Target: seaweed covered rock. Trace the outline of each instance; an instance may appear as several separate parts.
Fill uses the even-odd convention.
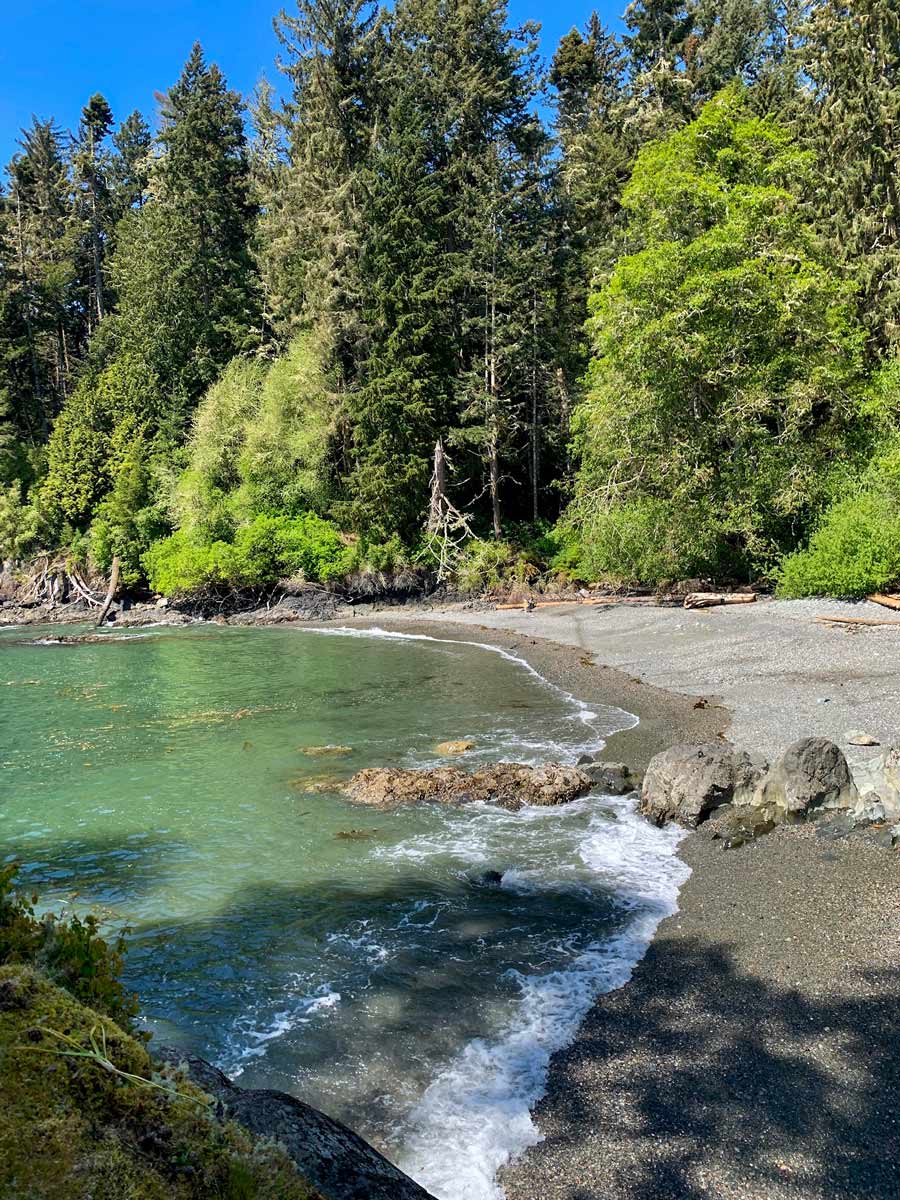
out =
[[[457,805],[481,801],[494,803],[513,811],[528,805],[555,805],[569,802],[587,793],[594,786],[588,775],[577,767],[553,764],[534,767],[509,763],[499,763],[471,772],[452,767],[417,770],[394,768],[370,768],[354,774],[344,792],[353,801],[379,808],[390,808],[409,803],[433,802]]]
[[[0,1196],[47,1200],[198,1200],[211,1196],[260,1200],[331,1200],[305,1180],[285,1150],[270,1142],[259,1141],[233,1120],[215,1120],[210,1099],[198,1086],[156,1071],[145,1047],[110,1019],[85,1006],[27,965],[7,965],[0,969]]]
[[[672,820],[694,829],[713,811],[733,801],[740,802],[750,796],[763,770],[753,762],[749,755],[724,742],[695,745],[680,743],[651,758],[644,778],[640,806],[641,813],[658,826]]]

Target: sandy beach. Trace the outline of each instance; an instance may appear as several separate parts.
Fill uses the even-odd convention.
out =
[[[692,869],[675,916],[665,921],[628,985],[598,1000],[571,1046],[553,1060],[546,1095],[535,1114],[543,1140],[500,1179],[508,1200],[895,1200],[900,1196],[900,875],[900,854],[886,849],[871,830],[836,838],[817,825],[782,827],[757,842],[725,853],[711,823],[683,839],[679,852]],[[871,752],[847,747],[847,734],[860,729],[883,741],[895,739],[900,691],[900,626],[833,626],[816,623],[817,615],[849,615],[875,620],[891,616],[877,606],[804,601],[685,612],[681,609],[567,606],[524,612],[486,612],[456,607],[416,613],[408,609],[370,613],[362,623],[487,641],[515,650],[551,680],[590,702],[617,703],[642,717],[638,727],[609,739],[609,756],[639,766],[665,745],[726,735],[739,745],[772,756],[800,735],[830,736],[858,761]]]

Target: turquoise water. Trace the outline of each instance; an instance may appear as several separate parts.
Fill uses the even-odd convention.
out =
[[[48,905],[90,908],[131,929],[127,976],[156,1039],[199,1052],[248,1084],[289,1090],[352,1125],[447,1200],[495,1197],[494,1172],[504,1157],[534,1138],[527,1107],[538,1097],[549,1052],[568,1038],[593,995],[626,974],[650,925],[670,909],[678,874],[671,838],[637,822],[628,803],[594,796],[565,808],[508,813],[486,805],[463,809],[428,806],[385,814],[352,805],[333,790],[363,765],[435,765],[437,742],[470,737],[477,746],[464,760],[568,761],[629,719],[617,709],[592,713],[507,656],[469,644],[279,629],[235,629],[199,625],[107,634],[101,644],[58,644],[54,630],[0,631],[0,748],[4,858],[21,858],[23,878]]]

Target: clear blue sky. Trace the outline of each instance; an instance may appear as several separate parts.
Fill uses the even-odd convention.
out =
[[[175,81],[194,41],[200,40],[209,58],[221,66],[231,86],[248,95],[262,72],[276,83],[274,62],[277,46],[271,20],[283,0],[86,0],[0,0],[4,12],[0,21],[0,163],[5,164],[14,152],[20,129],[30,122],[31,115],[54,117],[63,128],[75,128],[82,105],[96,91],[105,94],[118,121],[138,107],[153,124],[156,110],[155,92],[165,90]],[[510,21],[536,20],[542,24],[542,52],[548,59],[560,37],[574,25],[583,26],[594,6],[608,24],[616,24],[628,0],[510,0]]]

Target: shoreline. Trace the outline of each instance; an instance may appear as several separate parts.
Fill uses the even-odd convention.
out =
[[[893,1051],[900,1038],[900,857],[882,847],[867,829],[836,839],[814,825],[780,826],[766,837],[726,853],[704,825],[681,840],[677,854],[691,869],[674,915],[663,920],[628,983],[597,998],[569,1047],[552,1056],[546,1090],[532,1114],[543,1140],[499,1173],[506,1200],[892,1200],[900,1194],[900,1061]],[[781,605],[688,615],[676,610],[644,610],[636,619],[646,627],[644,677],[665,671],[665,627],[688,624],[702,642],[718,624],[718,652],[695,664],[688,691],[673,693],[596,659],[636,618],[624,608],[617,622],[599,618],[601,638],[585,636],[593,616],[576,607],[533,622],[534,614],[388,611],[346,624],[477,637],[522,655],[549,680],[589,702],[613,702],[638,714],[641,724],[609,738],[609,756],[640,766],[664,745],[725,735],[754,751],[747,738],[762,726],[769,754],[801,735],[827,732],[804,724],[808,713],[827,714],[827,731],[869,723],[881,733],[892,698],[876,692],[896,630],[868,628],[861,635],[811,624],[813,611],[844,612],[850,605],[806,603],[791,610],[782,640],[793,647],[788,669],[770,641],[758,652],[759,629],[778,619]],[[754,665],[742,705],[716,706],[716,691],[749,655]],[[770,690],[765,719],[744,716],[762,687]],[[673,675],[684,679],[683,648],[673,655]],[[818,704],[823,683],[838,694],[832,705]],[[792,711],[784,710],[786,690],[798,693]]]

